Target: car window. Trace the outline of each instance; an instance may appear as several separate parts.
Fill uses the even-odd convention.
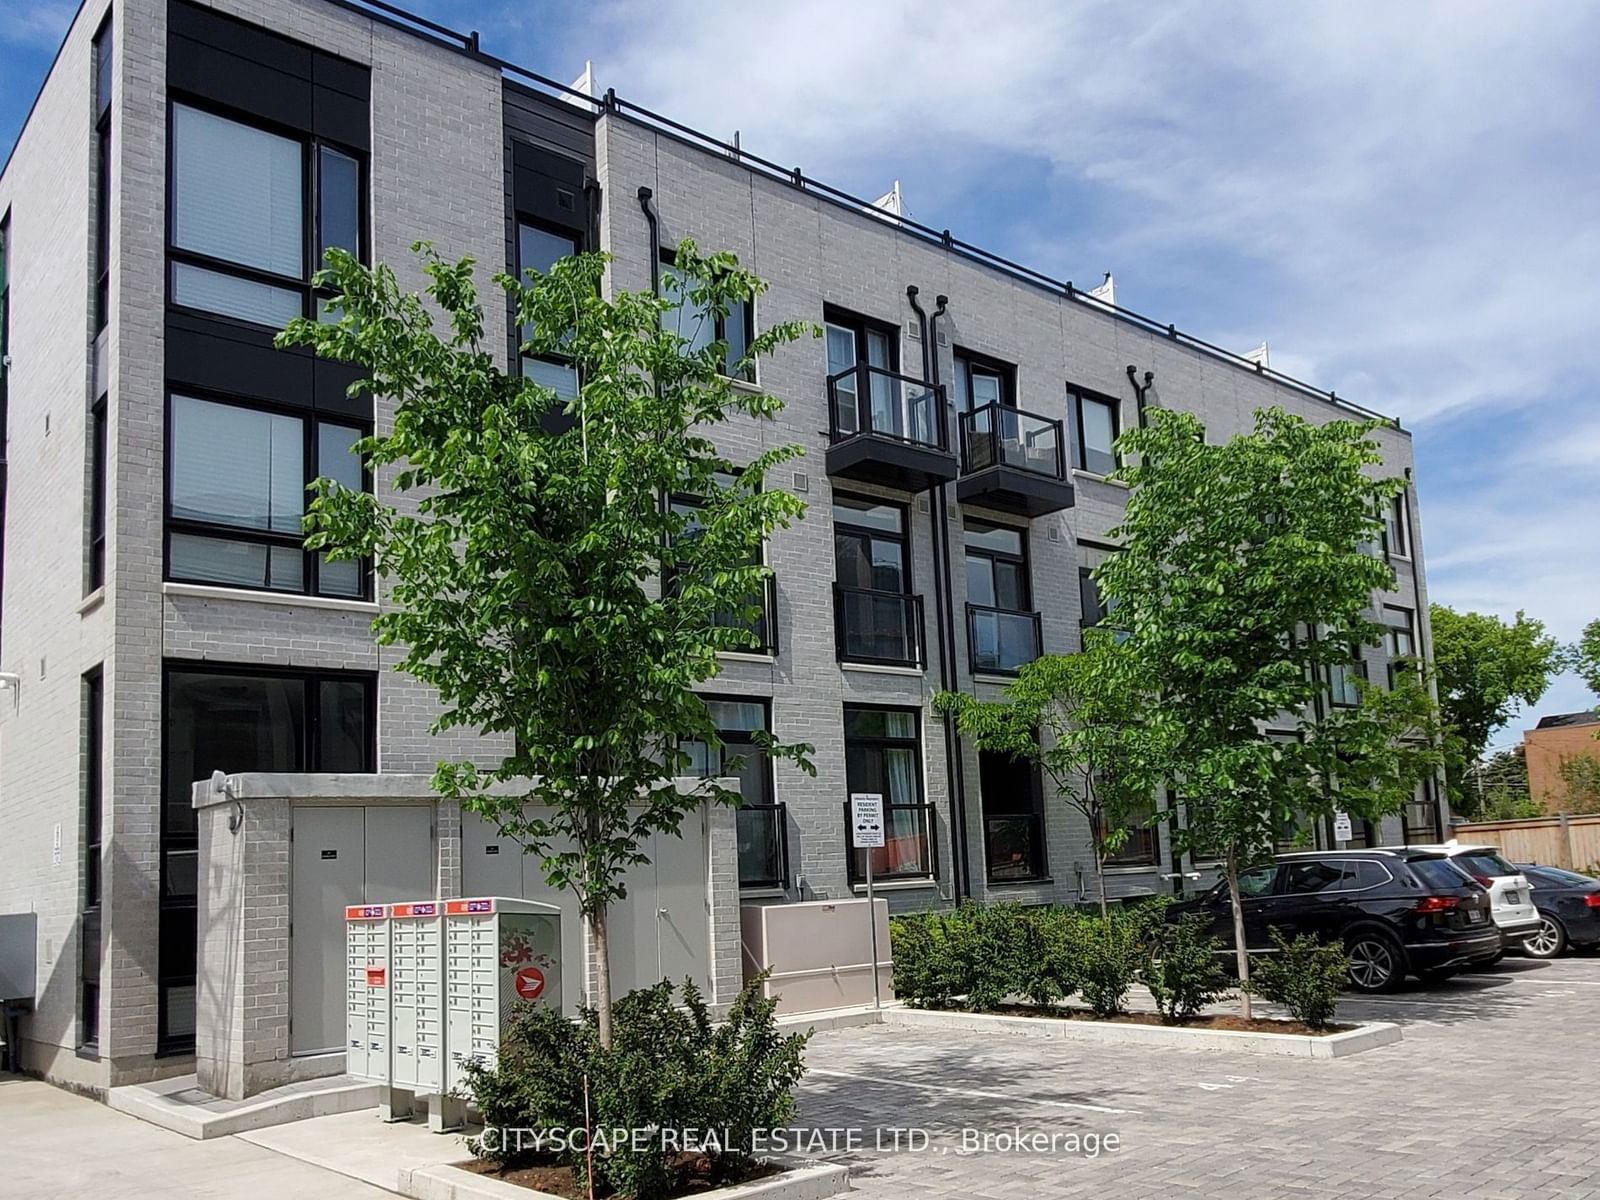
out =
[[[1482,851],[1461,854],[1454,856],[1454,861],[1470,873],[1487,877],[1501,877],[1518,875],[1519,871],[1500,855],[1491,851]]]
[[[1450,860],[1442,858],[1414,859],[1409,864],[1411,870],[1420,880],[1425,887],[1436,890],[1456,890],[1473,881]]]
[[[1357,889],[1365,889],[1378,887],[1390,883],[1393,878],[1386,868],[1379,863],[1368,860],[1357,860],[1347,864],[1347,877],[1345,886]]]
[[[1546,883],[1551,886],[1562,887],[1593,885],[1600,882],[1595,878],[1559,868],[1545,867],[1525,868],[1523,873],[1528,875],[1537,884]]]
[[[1309,894],[1337,890],[1345,886],[1346,865],[1341,862],[1312,861],[1293,861],[1285,866],[1285,880],[1284,891],[1289,894]]]
[[[1241,874],[1239,878],[1239,888],[1241,896],[1248,898],[1261,896],[1271,891],[1279,869],[1276,864],[1253,868]]]

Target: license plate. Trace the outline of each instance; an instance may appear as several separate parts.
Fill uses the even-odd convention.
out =
[[[1503,895],[1503,899],[1505,904],[1513,906],[1518,905],[1522,902],[1520,892],[1513,890],[1507,890]]]
[[[1485,918],[1484,912],[1480,909],[1476,909],[1467,911],[1467,920],[1469,924],[1481,924]]]

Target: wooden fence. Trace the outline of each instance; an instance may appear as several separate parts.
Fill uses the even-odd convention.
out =
[[[1590,871],[1600,868],[1600,814],[1572,815],[1560,814],[1552,817],[1452,825],[1452,835],[1461,842],[1491,844],[1499,846],[1505,857],[1516,863],[1536,863]]]

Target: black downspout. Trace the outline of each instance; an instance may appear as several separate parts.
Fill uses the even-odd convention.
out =
[[[660,289],[660,242],[658,217],[652,204],[653,190],[646,186],[640,186],[637,193],[640,205],[650,229],[650,261],[652,288],[653,293],[659,295]]]
[[[931,514],[935,525],[933,541],[945,567],[936,602],[943,641],[940,649],[941,669],[953,682],[958,674],[954,626],[951,555],[946,485],[941,483],[931,490]],[[954,788],[952,796],[953,827],[952,832],[953,878],[956,901],[972,895],[963,763],[953,717],[945,716],[948,761],[953,764]],[[942,393],[937,338],[939,320],[946,314],[948,296],[936,295],[936,307],[929,321],[923,349],[929,364],[929,382]],[[948,432],[948,416],[942,403],[939,417]]]
[[[1404,504],[1405,534],[1408,540],[1407,549],[1410,557],[1413,589],[1413,635],[1415,642],[1414,649],[1425,669],[1431,662],[1431,654],[1423,633],[1425,614],[1422,609],[1422,597],[1420,587],[1421,559],[1416,532],[1416,523],[1412,518],[1411,495],[1414,489],[1413,469],[1407,466],[1404,470],[1405,490],[1400,494]],[[1449,798],[1447,774],[1442,766],[1440,772],[1434,776],[1433,820],[1440,841],[1444,841],[1447,831],[1443,810]],[[1404,841],[1404,810],[1402,810],[1402,828]]]
[[[946,612],[940,598],[944,593],[947,547],[941,547],[939,494],[943,488],[930,488],[930,518],[933,524],[932,537],[939,678],[941,691],[951,690],[951,664],[947,654]],[[961,898],[961,868],[962,830],[959,823],[958,790],[959,749],[952,715],[942,714],[946,754],[946,769],[952,837],[952,893],[958,903]],[[923,378],[931,383],[935,381],[935,369],[932,364],[937,354],[929,342],[930,330],[927,312],[918,299],[919,289],[914,285],[907,285],[906,296],[916,315],[921,339]],[[941,405],[940,420],[946,417]]]

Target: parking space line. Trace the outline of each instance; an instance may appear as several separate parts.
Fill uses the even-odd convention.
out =
[[[809,1068],[806,1075],[847,1079],[887,1086],[899,1087],[976,1098],[983,1098],[1116,1115],[1136,1115],[1141,1111],[1099,1105],[1052,1100],[1013,1093],[1003,1093],[938,1085],[900,1079],[884,1078],[817,1068]]]

